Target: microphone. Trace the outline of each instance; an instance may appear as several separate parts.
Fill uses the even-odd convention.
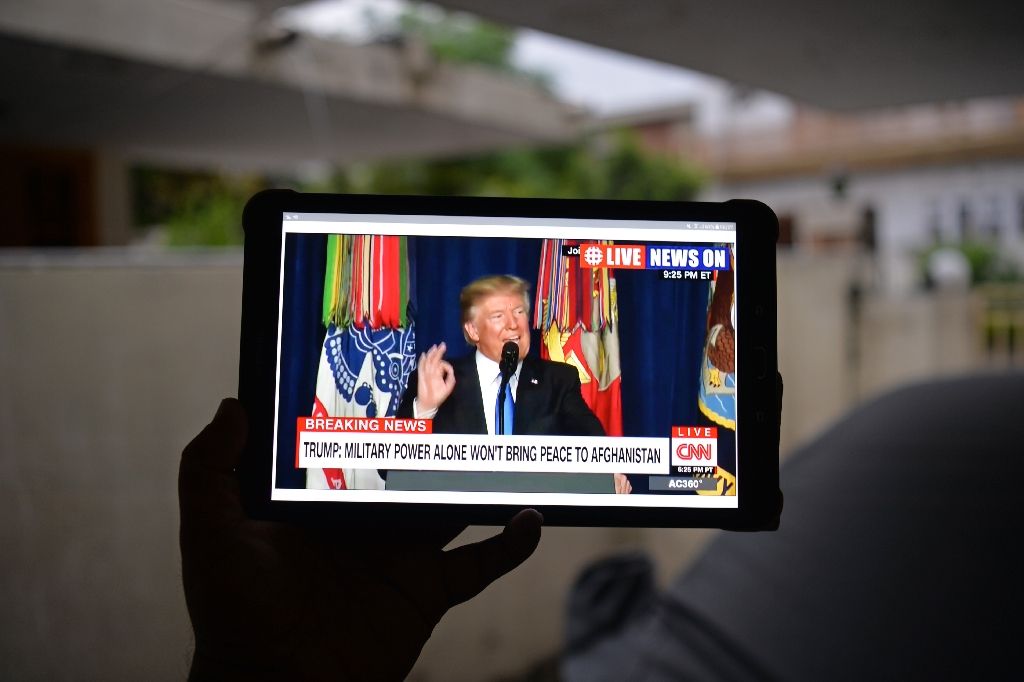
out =
[[[517,343],[511,341],[504,343],[499,363],[499,368],[502,378],[502,383],[507,383],[515,372],[518,364],[519,354],[519,348]]]
[[[505,434],[505,402],[507,398],[507,388],[511,378],[514,374],[517,367],[519,355],[519,348],[517,343],[511,341],[504,343],[499,362],[499,368],[501,376],[498,399],[497,426],[496,434]]]

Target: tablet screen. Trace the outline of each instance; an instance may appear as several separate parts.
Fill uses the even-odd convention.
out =
[[[737,466],[736,225],[730,222],[310,213],[283,213],[276,384],[274,451],[270,498],[280,501],[736,508],[741,476]]]

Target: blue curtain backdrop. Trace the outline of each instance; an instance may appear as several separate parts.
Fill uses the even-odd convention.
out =
[[[705,281],[663,280],[661,271],[635,270],[618,270],[616,274],[619,307],[622,383],[623,435],[665,437],[672,425],[697,425],[701,416],[697,403],[701,359],[705,334],[709,285]],[[647,475],[629,475],[634,494],[650,492]]]
[[[700,363],[705,333],[709,284],[703,281],[663,280],[661,271],[635,270],[620,270],[616,272],[620,327],[619,333],[622,376],[623,431],[626,436],[666,436],[671,425],[696,425],[699,413],[697,403]]]
[[[458,294],[466,284],[479,277],[494,274],[515,274],[533,284],[537,274],[542,243],[541,239],[471,239],[455,237],[409,237],[410,259],[415,261],[415,312],[418,353],[442,341],[446,343],[449,356],[458,357],[472,351],[463,336]],[[539,332],[533,331],[531,335],[531,349],[539,349]]]
[[[669,426],[698,424],[697,400],[700,361],[706,321],[708,282],[662,280],[660,271],[616,271],[619,304],[623,418],[624,433],[629,436],[666,436]],[[486,274],[515,274],[535,285],[541,249],[540,239],[513,239],[438,237],[409,237],[411,293],[418,353],[441,341],[447,343],[449,355],[456,357],[472,351],[462,336],[458,297],[463,285]],[[289,234],[285,244],[285,294],[282,322],[281,406],[279,425],[277,485],[288,488],[304,487],[303,473],[294,469],[295,418],[311,413],[318,366],[325,329],[321,322],[327,236]],[[540,352],[539,332],[532,331],[531,352]]]
[[[305,488],[305,472],[294,467],[295,456],[296,418],[311,415],[315,392],[315,387],[323,341],[326,330],[321,321],[322,313],[327,239],[325,235],[289,234],[285,238],[285,263],[281,339],[280,394],[276,483],[278,488]]]

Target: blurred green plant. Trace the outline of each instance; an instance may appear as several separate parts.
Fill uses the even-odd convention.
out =
[[[455,14],[414,6],[402,13],[399,22],[402,33],[415,35],[424,40],[434,56],[441,60],[462,63],[480,64],[503,70],[509,68],[509,57],[515,41],[515,33],[510,29],[463,14]]]
[[[134,168],[131,175],[134,212],[134,224],[141,228],[159,227],[162,242],[170,246],[229,246],[242,244],[241,214],[245,203],[251,195],[274,184],[266,179],[254,176],[236,177],[201,172],[147,167]]]
[[[418,160],[394,161],[339,170],[322,189],[329,191],[381,194],[618,199],[664,200],[677,201],[693,199],[705,178],[698,169],[682,162],[645,150],[634,135],[620,131],[606,137],[553,148],[520,148],[467,157],[431,161]]]
[[[1018,266],[1004,256],[997,243],[987,241],[970,240],[959,243],[938,243],[920,252],[918,256],[918,270],[922,281],[926,286],[930,286],[928,269],[931,258],[937,251],[951,249],[960,252],[968,264],[972,286],[989,283],[1018,282],[1024,278]]]
[[[645,150],[633,134],[618,132],[570,145],[541,149],[520,148],[466,157],[437,160],[410,160],[363,164],[337,171],[320,183],[298,183],[285,178],[234,177],[142,167],[133,173],[136,225],[160,226],[163,243],[172,246],[232,246],[242,243],[241,217],[244,204],[254,193],[268,187],[291,187],[304,191],[379,194],[661,200],[678,201],[693,199],[704,181],[703,173],[688,164]]]
[[[164,233],[165,243],[169,246],[227,246],[242,244],[241,216],[246,198],[233,193],[197,193],[189,197],[178,212],[174,213],[164,224]]]

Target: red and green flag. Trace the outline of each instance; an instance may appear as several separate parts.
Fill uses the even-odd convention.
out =
[[[409,375],[415,366],[415,333],[413,320],[408,316],[409,282],[408,256],[405,236],[329,235],[328,241],[322,317],[326,332],[321,352],[312,417],[394,417]],[[374,469],[306,469],[306,487],[318,489],[383,489],[384,482]]]
[[[565,255],[565,247],[579,245],[577,240],[548,239],[544,241],[539,266],[533,326],[542,332],[541,357],[573,365],[579,373],[583,398],[602,424],[608,435],[622,436],[621,375],[618,334],[618,310],[613,269],[607,267],[579,268],[578,257]]]

